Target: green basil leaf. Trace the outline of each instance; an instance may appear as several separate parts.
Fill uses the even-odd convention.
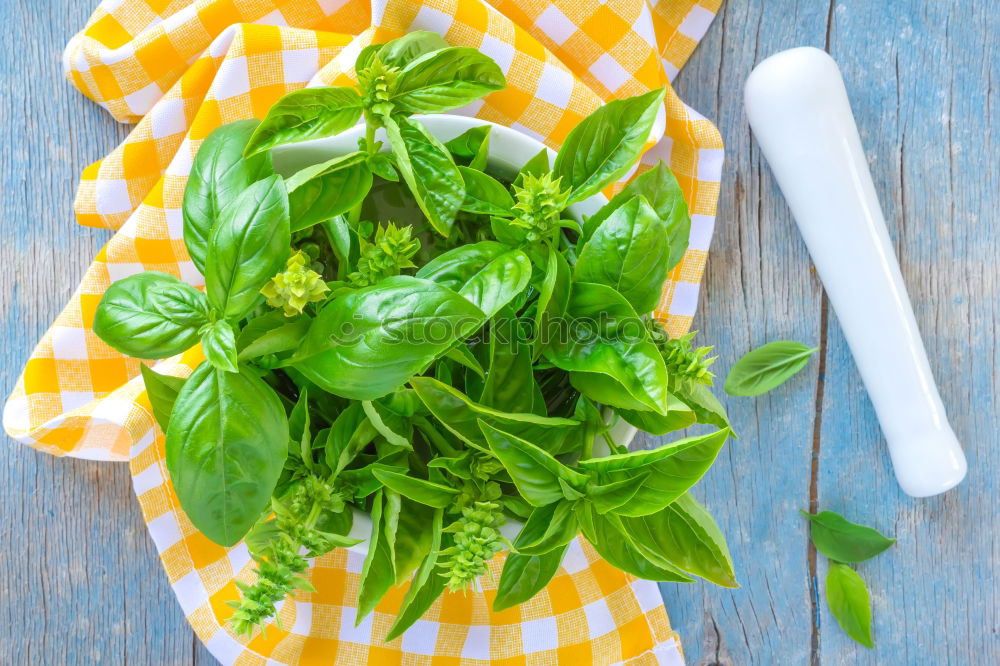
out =
[[[465,198],[461,206],[461,210],[477,214],[494,215],[508,217],[513,214],[514,201],[507,189],[496,179],[480,171],[464,166],[458,167],[465,184]]]
[[[579,524],[576,514],[576,506],[574,502],[566,501],[559,501],[546,506],[534,508],[518,535],[513,544],[516,551],[524,555],[541,555],[563,547],[571,541],[579,532]]]
[[[557,572],[568,545],[568,544],[541,555],[532,556],[515,553],[507,553],[493,605],[493,611],[498,612],[525,602],[532,598],[550,582]]]
[[[384,491],[380,490],[375,495],[371,514],[372,526],[368,552],[364,561],[359,582],[358,601],[358,608],[354,626],[359,626],[363,620],[375,607],[395,581],[392,552],[384,523],[385,506]]]
[[[344,87],[316,87],[297,90],[287,94],[271,107],[247,143],[244,154],[249,157],[279,145],[333,136],[356,125],[362,114],[362,99],[355,89]]]
[[[224,320],[220,320],[205,326],[201,338],[203,351],[207,361],[218,369],[227,372],[237,372],[237,360],[235,335],[231,325]]]
[[[444,143],[456,162],[480,171],[484,171],[489,151],[491,125],[485,125],[472,128]]]
[[[481,380],[486,378],[485,372],[477,358],[474,356],[465,343],[459,343],[448,352],[445,357],[473,371]]]
[[[584,535],[601,557],[617,568],[646,580],[666,582],[693,582],[693,579],[674,567],[664,562],[655,563],[649,560],[641,549],[637,547],[618,516],[612,514],[598,515],[585,505],[581,505],[578,516]]]
[[[167,431],[171,412],[177,396],[186,381],[182,378],[157,373],[144,364],[140,368],[153,416],[163,432]]]
[[[333,470],[333,479],[342,472],[356,457],[360,451],[372,441],[378,434],[368,419],[360,403],[353,403],[342,411],[333,422],[328,438],[325,444],[325,459],[327,466]]]
[[[204,362],[195,370],[178,395],[166,434],[166,464],[172,482],[183,509],[193,524],[211,540],[223,546],[232,546],[240,540],[267,507],[287,456],[289,433],[285,410],[275,392],[248,368],[240,367],[238,373],[221,372]]]
[[[530,175],[541,176],[550,171],[550,162],[548,149],[544,148],[524,164],[519,171],[512,184],[520,187],[525,176]]]
[[[669,257],[665,262],[665,267],[668,272],[681,260],[687,248],[690,234],[691,219],[680,187],[674,175],[667,165],[661,159],[656,166],[633,179],[604,206],[592,216],[586,219],[583,229],[583,237],[588,240],[597,228],[615,211],[635,196],[642,196],[654,210],[666,229],[666,237],[669,248]]]
[[[559,334],[559,323],[566,314],[572,289],[569,265],[561,252],[552,250],[548,254],[545,278],[540,289],[536,317],[536,334],[533,350],[533,360],[537,360],[551,343]]]
[[[398,182],[399,178],[399,174],[395,166],[395,162],[390,153],[383,153],[379,152],[369,156],[367,159],[367,164],[370,171],[374,174],[386,180],[394,182]]]
[[[438,113],[464,106],[491,92],[504,88],[506,84],[504,76],[498,65],[489,57],[471,47],[448,47],[425,54],[407,64],[399,74],[393,95],[390,100],[398,111],[408,114],[421,113]]]
[[[596,481],[601,484],[609,484],[644,475],[644,479],[634,497],[615,511],[620,516],[640,516],[658,512],[678,498],[699,480],[711,466],[729,435],[729,430],[721,430],[710,434],[686,438],[652,449],[583,460],[578,463],[582,469],[596,475]]]
[[[642,197],[633,197],[609,215],[580,250],[574,272],[574,281],[603,284],[613,288],[628,300],[638,314],[644,314],[653,310],[660,301],[664,282],[668,274],[669,245],[667,228],[654,209]]]
[[[448,236],[458,211],[465,198],[465,186],[460,173],[444,146],[418,122],[404,117],[386,120],[386,131],[397,160],[397,166],[421,210],[436,231],[444,236]]]
[[[673,387],[673,394],[694,412],[698,423],[714,425],[720,428],[729,428],[728,416],[724,407],[705,385],[694,382],[685,382]]]
[[[385,46],[385,43],[373,43],[363,48],[356,59],[355,64],[355,71],[356,73],[370,66],[378,52]]]
[[[428,556],[435,536],[429,526],[433,523],[435,514],[439,511],[402,496],[393,554],[393,558],[396,576],[395,585],[402,585]]]
[[[493,453],[500,461],[509,474],[522,497],[534,506],[544,506],[560,500],[564,497],[559,484],[559,478],[573,487],[584,488],[587,482],[587,477],[562,464],[544,450],[525,440],[495,428],[480,419],[479,425]]]
[[[397,492],[403,496],[421,504],[435,508],[443,509],[448,507],[459,493],[457,490],[436,483],[402,474],[380,466],[374,466],[373,471],[374,476],[387,487]]]
[[[686,493],[657,513],[639,517],[621,517],[621,523],[635,542],[644,544],[648,549],[672,565],[724,587],[738,587],[729,551],[721,532],[708,511]]]
[[[810,537],[817,549],[831,560],[842,563],[855,563],[864,561],[877,555],[889,548],[896,540],[883,535],[875,529],[848,521],[841,515],[829,510],[815,514],[801,512],[810,522]]]
[[[270,354],[274,354],[292,350],[297,348],[307,333],[312,321],[308,316],[301,316],[290,320],[281,311],[276,312],[285,322],[266,331],[244,344],[241,350],[237,344],[239,360],[247,360]]]
[[[646,408],[664,414],[669,413],[669,377],[660,352],[647,337],[645,326],[625,298],[606,285],[587,283],[574,283],[565,316],[558,322],[562,328],[546,348],[545,357],[555,366],[571,372],[585,372],[606,375],[620,384],[631,398]],[[615,406],[631,407],[630,403]]]
[[[767,392],[782,384],[804,368],[819,347],[812,347],[793,341],[778,340],[770,342],[749,352],[737,361],[731,369],[724,384],[724,391],[733,396],[756,396]]]
[[[643,431],[653,435],[662,435],[689,427],[696,422],[696,413],[682,404],[680,408],[676,410],[672,409],[665,415],[649,411],[640,411],[618,408],[616,407],[612,409],[627,422]],[[672,396],[672,401],[677,399]]]
[[[450,545],[451,535],[442,532],[443,522],[443,510],[439,509],[434,511],[430,529],[432,539],[429,550],[412,579],[397,616],[385,639],[391,641],[401,635],[421,617],[442,593],[446,584],[445,576],[439,575],[437,564],[439,553]]]
[[[491,321],[489,348],[489,371],[478,402],[501,411],[521,413],[528,412],[546,416],[544,396],[534,378],[531,351],[519,333],[518,320],[511,309],[506,307]]]
[[[443,49],[450,45],[437,33],[429,31],[414,31],[383,45],[376,53],[384,64],[396,67],[403,67],[422,55]]]
[[[184,192],[182,207],[184,241],[192,261],[201,273],[205,271],[208,243],[212,230],[219,220],[222,210],[254,182],[273,174],[270,154],[260,154],[244,160],[243,154],[248,141],[260,122],[255,119],[246,119],[224,125],[211,132],[203,141],[194,159]]]
[[[649,473],[645,473],[635,477],[631,477],[603,485],[592,483],[588,484],[585,493],[585,497],[600,515],[617,509],[631,500],[638,492]]]
[[[245,316],[261,297],[260,290],[269,279],[284,268],[290,246],[288,202],[282,178],[275,175],[251,185],[233,203],[226,207],[210,238],[205,277],[208,300],[226,319],[237,320]]]
[[[395,276],[370,287],[343,294],[328,304],[315,319],[303,344],[294,358],[294,367],[325,390],[335,395],[358,400],[373,400],[397,389],[413,376],[422,372],[436,359],[483,325],[485,315],[461,295],[433,282],[408,276]]]
[[[531,262],[525,254],[519,250],[509,250],[491,261],[459,288],[458,293],[483,312],[489,318],[494,316],[498,311],[509,303],[527,287],[531,279],[532,273]]]
[[[104,342],[124,354],[138,358],[153,359],[166,358],[187,350],[199,340],[198,330],[207,320],[207,303],[203,294],[174,276],[154,271],[146,271],[114,282],[107,289],[101,299],[94,318],[93,330]]]
[[[639,157],[652,128],[658,112],[663,107],[664,89],[659,89],[636,97],[610,101],[582,121],[569,133],[560,150],[553,166],[553,174],[560,178],[563,187],[572,187],[571,203],[588,198],[624,175]]]
[[[291,231],[298,231],[347,212],[364,199],[372,185],[372,174],[368,166],[365,153],[356,152],[299,170],[285,181],[288,192]]]
[[[871,612],[870,595],[862,578],[847,565],[830,562],[826,582],[826,597],[830,611],[841,627],[853,640],[868,648],[874,648],[871,632]]]
[[[482,241],[474,243],[466,244],[444,252],[430,260],[415,273],[416,277],[433,281],[455,291],[457,291],[492,261],[510,250],[510,248],[501,243],[493,241]]]
[[[481,420],[521,437],[544,443],[550,453],[560,453],[559,446],[580,426],[579,422],[570,419],[540,416],[532,413],[505,413],[474,402],[455,388],[430,377],[411,377],[410,384],[432,415],[457,437],[471,446],[483,451],[489,451],[489,445],[479,426]]]

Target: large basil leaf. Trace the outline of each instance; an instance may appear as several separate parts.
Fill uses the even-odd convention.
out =
[[[536,317],[536,328],[533,352],[533,358],[537,360],[553,340],[557,339],[560,331],[560,322],[566,313],[572,288],[569,265],[561,252],[550,250],[547,261],[547,270],[539,294]]]
[[[498,311],[509,303],[527,287],[531,279],[532,273],[531,262],[526,254],[519,250],[509,250],[491,261],[475,274],[457,291],[460,294],[485,313],[487,317],[493,317]]]
[[[482,172],[469,167],[459,166],[459,170],[465,184],[466,194],[460,210],[478,214],[505,216],[511,216],[513,212],[514,201],[504,185],[494,178]]]
[[[664,562],[651,562],[641,549],[637,547],[618,517],[612,514],[600,515],[584,505],[578,514],[584,535],[601,557],[617,568],[646,580],[666,582],[693,582],[693,579],[674,567]]]
[[[207,303],[204,294],[171,275],[155,271],[146,271],[114,282],[105,292],[96,311],[93,327],[95,334],[116,350],[133,357],[149,359],[165,358],[187,350],[199,340],[199,327],[208,322]]]
[[[446,486],[398,472],[386,467],[376,465],[373,469],[374,476],[384,485],[405,497],[421,504],[435,508],[443,509],[450,505],[459,491]]]
[[[504,88],[506,84],[504,76],[498,65],[489,57],[471,47],[448,47],[425,54],[409,63],[399,74],[391,101],[397,110],[407,114],[422,113],[437,113],[464,106],[491,92]]]
[[[669,243],[667,226],[645,199],[637,196],[630,199],[609,215],[580,250],[574,272],[574,281],[604,284],[613,288],[625,297],[639,315],[653,310],[660,301],[663,285],[668,275]]]
[[[666,444],[656,449],[639,451],[579,461],[579,466],[595,475],[598,482],[602,484],[614,483],[643,476],[643,480],[632,499],[614,511],[621,516],[642,516],[660,511],[683,494],[702,477],[714,461],[729,435],[728,429],[700,436],[686,438]]]
[[[288,202],[283,180],[276,175],[252,184],[231,204],[224,209],[222,215],[211,236],[205,274],[208,299],[227,319],[237,320],[245,316],[261,297],[260,290],[268,280],[283,268],[289,253],[290,241]]]
[[[144,364],[140,368],[146,390],[147,396],[151,406],[153,415],[162,431],[167,432],[169,420],[177,396],[186,381],[182,378],[157,373]]]
[[[287,456],[289,430],[284,408],[274,391],[248,368],[242,365],[237,373],[221,372],[206,362],[195,370],[178,394],[166,435],[166,461],[169,475],[182,507],[192,523],[210,539],[224,546],[232,546],[247,532],[268,505]]]
[[[660,511],[646,516],[621,518],[621,523],[636,543],[642,544],[674,566],[724,587],[738,587],[729,551],[722,534],[710,513],[687,493]]]
[[[355,400],[373,400],[397,389],[413,376],[422,372],[437,358],[483,325],[485,315],[467,300],[449,289],[430,281],[408,276],[395,276],[370,287],[343,294],[328,304],[315,319],[303,344],[293,359],[298,370],[328,392]]]
[[[333,136],[355,125],[362,115],[362,99],[354,89],[345,87],[318,87],[301,89],[287,94],[272,106],[253,134],[246,146],[244,153],[248,157],[278,145]]]
[[[297,231],[347,212],[364,199],[372,185],[372,174],[366,162],[366,153],[356,152],[299,170],[287,180],[285,185],[288,191],[291,231]]]
[[[586,219],[583,228],[584,238],[590,238],[598,227],[615,211],[633,197],[642,196],[654,210],[666,228],[666,235],[669,246],[669,257],[666,262],[666,270],[672,269],[681,259],[688,246],[691,220],[681,189],[673,173],[661,159],[656,166],[633,179],[604,206],[592,216]]]
[[[395,67],[403,67],[423,55],[449,47],[448,43],[437,33],[429,31],[414,31],[383,45],[378,49],[377,54],[384,64]],[[361,60],[359,55],[359,64],[363,64]]]
[[[564,498],[561,480],[572,488],[580,489],[586,486],[587,477],[561,463],[544,450],[525,440],[495,428],[480,419],[479,425],[493,453],[506,469],[522,497],[535,507],[547,506]]]
[[[562,418],[540,416],[532,413],[505,413],[474,402],[455,388],[430,377],[412,377],[409,383],[434,417],[459,438],[474,448],[489,452],[489,445],[479,426],[481,420],[523,438],[543,444],[548,452],[554,455],[564,452],[562,448],[565,442],[574,443],[573,435],[580,425],[578,421]]]
[[[429,550],[412,579],[397,616],[386,637],[386,641],[390,641],[399,636],[427,611],[444,590],[447,579],[436,569],[439,553],[451,545],[452,535],[442,532],[443,522],[443,510],[439,509],[434,511],[430,529],[432,540]]]
[[[444,236],[448,236],[457,213],[465,198],[465,186],[458,168],[452,160],[446,148],[417,121],[400,116],[393,119],[386,119],[385,129],[397,159],[397,166],[421,210],[436,231]]]
[[[664,88],[638,96],[609,102],[583,120],[569,133],[560,150],[553,166],[553,174],[560,178],[562,185],[572,187],[570,203],[588,198],[624,175],[639,157],[655,121],[657,113],[663,104]]]
[[[384,498],[384,491],[380,490],[375,494],[371,516],[372,527],[367,554],[363,564],[359,584],[357,614],[355,620],[356,627],[372,611],[395,581],[392,550],[389,535],[386,528],[387,518],[386,502]]]
[[[669,410],[668,374],[661,355],[655,345],[647,339],[645,326],[627,301],[613,289],[605,285],[589,283],[574,283],[566,315],[560,322],[562,327],[546,349],[545,356],[553,365],[571,372],[585,372],[606,375],[618,382],[634,400],[647,408],[665,415]]]
[[[504,244],[493,241],[481,241],[474,243],[466,244],[447,251],[431,259],[416,272],[416,277],[433,281],[455,291],[457,291],[489,263],[509,250]]]
[[[182,207],[184,241],[192,261],[201,272],[205,271],[208,242],[212,230],[218,221],[223,208],[230,203],[251,184],[272,174],[273,170],[269,154],[262,154],[246,159],[242,156],[247,143],[259,123],[257,119],[246,119],[224,125],[211,132],[202,143],[194,159],[184,192]]]
[[[547,585],[557,572],[568,545],[568,544],[541,555],[532,556],[515,553],[507,553],[493,605],[493,611],[498,612],[522,603],[530,599]]]

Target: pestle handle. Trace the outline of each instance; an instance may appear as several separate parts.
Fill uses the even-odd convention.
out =
[[[967,471],[966,458],[948,422],[929,364],[869,171],[840,71],[832,57],[818,49],[806,47],[783,51],[761,62],[752,72],[745,85],[745,106],[752,130],[789,205],[842,328],[885,435],[898,483],[908,495],[924,498],[944,492],[961,482]]]

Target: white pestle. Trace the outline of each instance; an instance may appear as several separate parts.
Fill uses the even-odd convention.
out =
[[[898,484],[910,496],[926,497],[942,493],[960,483],[967,471],[966,459],[944,411],[885,224],[839,68],[831,56],[816,48],[804,47],[783,51],[761,62],[750,75],[745,86],[745,106],[752,130],[788,203],[837,316],[873,404],[888,445]]]

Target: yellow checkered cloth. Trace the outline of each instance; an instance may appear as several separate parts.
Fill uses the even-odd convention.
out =
[[[676,173],[692,213],[691,246],[665,286],[658,316],[672,334],[682,334],[690,326],[714,220],[723,153],[717,129],[679,100],[668,85],[708,26],[721,0],[491,0],[105,0],[64,51],[66,75],[78,88],[121,121],[138,123],[126,140],[108,156],[83,170],[75,207],[80,224],[118,230],[95,259],[72,298],[36,347],[4,409],[4,427],[13,438],[55,455],[130,461],[135,491],[170,582],[196,634],[222,663],[425,664],[683,664],[679,642],[671,629],[655,584],[620,572],[601,560],[585,542],[575,540],[551,585],[527,604],[498,614],[489,610],[496,586],[484,577],[481,591],[467,596],[446,594],[411,630],[391,643],[382,642],[406,588],[394,589],[370,617],[355,628],[355,604],[361,558],[343,549],[315,561],[311,576],[317,592],[301,592],[280,607],[281,626],[244,643],[225,628],[231,610],[223,602],[237,597],[236,579],[249,580],[252,568],[245,545],[222,549],[196,531],[181,510],[165,472],[163,437],[153,422],[139,373],[139,361],[121,356],[94,336],[92,322],[100,297],[111,282],[147,269],[167,271],[199,287],[204,281],[189,259],[182,240],[181,199],[193,157],[204,137],[220,124],[263,114],[281,95],[307,85],[351,84],[354,58],[363,46],[419,29],[440,32],[450,43],[477,47],[499,62],[509,86],[461,112],[516,128],[556,147],[579,120],[607,100],[666,85],[669,90],[659,124],[664,137],[646,153],[638,169],[663,158]],[[185,376],[201,359],[198,349],[156,364],[158,371]],[[496,579],[502,567],[501,555],[491,564]]]

